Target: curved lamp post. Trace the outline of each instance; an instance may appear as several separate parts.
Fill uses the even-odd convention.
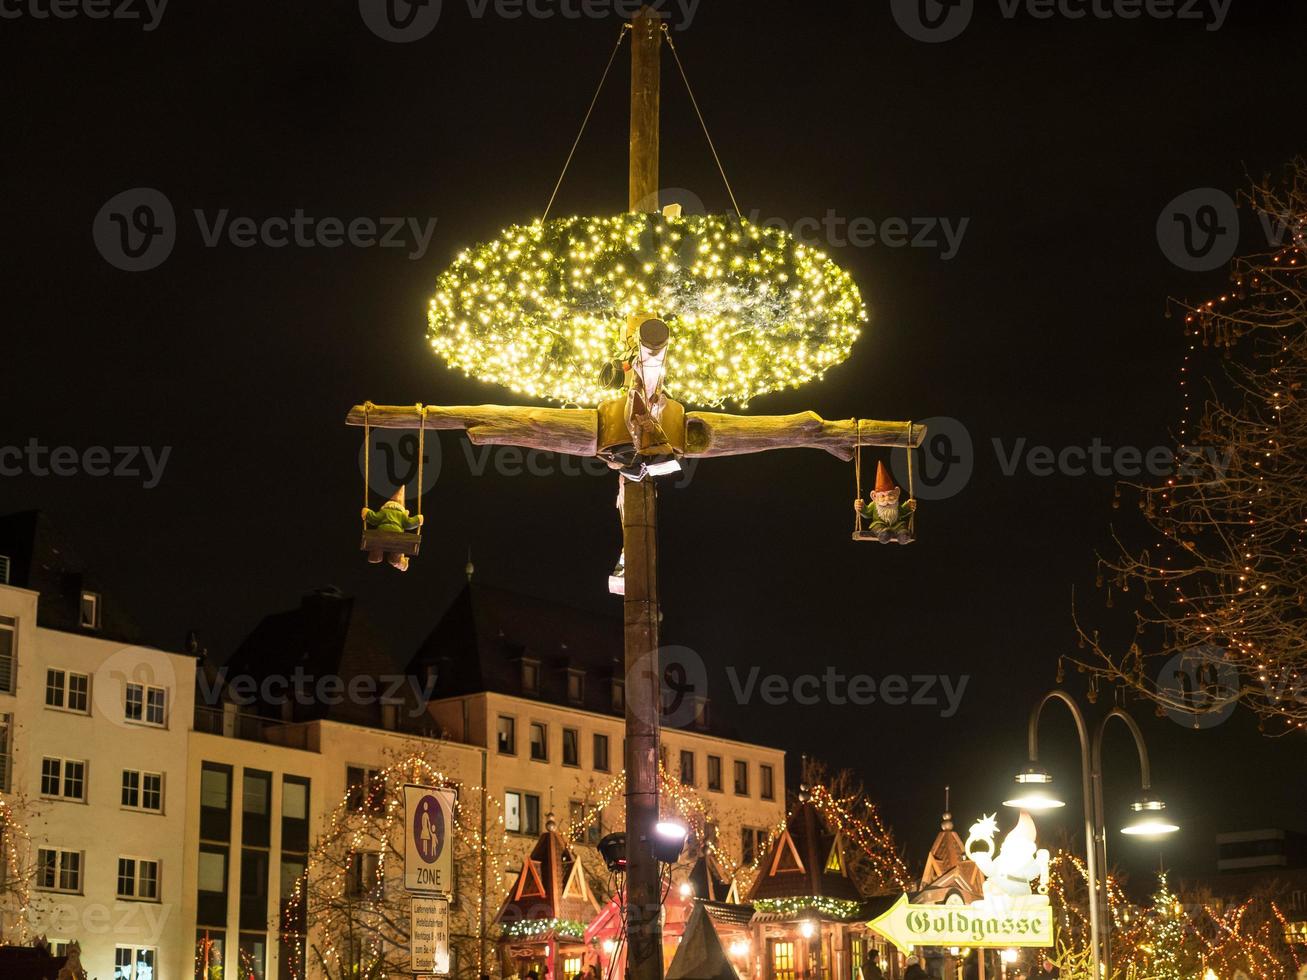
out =
[[[1032,711],[1029,722],[1028,741],[1029,766],[1016,776],[1017,792],[1004,805],[1037,813],[1066,805],[1052,789],[1053,777],[1038,764],[1038,728],[1043,708],[1051,701],[1061,701],[1072,714],[1080,741],[1082,788],[1087,856],[1087,870],[1093,974],[1101,977],[1103,965],[1110,962],[1110,916],[1106,914],[1107,872],[1105,810],[1102,780],[1102,747],[1104,731],[1113,718],[1119,718],[1133,736],[1138,751],[1141,771],[1141,797],[1131,808],[1135,815],[1122,831],[1126,835],[1157,838],[1178,831],[1179,827],[1167,817],[1165,803],[1151,795],[1151,774],[1147,750],[1140,730],[1132,717],[1117,706],[1098,722],[1091,734],[1083,712],[1075,700],[1065,691],[1056,689],[1042,696]]]

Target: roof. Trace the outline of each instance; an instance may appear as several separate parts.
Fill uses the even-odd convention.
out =
[[[747,902],[785,898],[824,898],[857,902],[864,898],[848,874],[843,836],[827,829],[815,806],[801,794],[800,801],[788,817],[784,829],[775,839],[761,862],[758,875],[747,897]]]
[[[913,901],[922,904],[944,904],[954,894],[966,905],[983,897],[984,874],[978,866],[967,857],[964,844],[955,830],[951,814],[946,812],[942,819],[940,832],[930,850],[920,882],[920,891],[913,897]]]
[[[586,925],[599,913],[599,907],[588,887],[580,861],[557,831],[552,816],[533,850],[523,864],[496,919],[496,923],[505,924],[534,920],[562,920]]]
[[[711,917],[701,903],[695,903],[671,963],[667,969],[666,980],[741,980],[722,947]]]
[[[738,903],[738,893],[734,884],[723,871],[716,859],[704,852],[695,863],[688,876],[688,880],[692,887],[694,895],[708,901]]]

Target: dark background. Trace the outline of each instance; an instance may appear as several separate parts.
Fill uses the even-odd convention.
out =
[[[857,769],[920,865],[950,783],[959,824],[996,809],[1023,754],[1027,713],[1073,645],[1072,586],[1092,611],[1094,550],[1110,543],[1112,479],[1003,475],[991,443],[1165,445],[1180,408],[1178,370],[1186,342],[1163,312],[1166,296],[1205,297],[1223,286],[1224,273],[1189,274],[1166,261],[1153,230],[1163,204],[1192,187],[1235,189],[1301,151],[1303,5],[1235,2],[1221,31],[1193,21],[1005,19],[985,0],[962,38],[933,46],[906,37],[880,2],[706,2],[677,42],[744,210],[787,219],[825,215],[971,218],[957,258],[914,248],[836,248],[876,313],[851,359],[818,385],[754,401],[751,412],[961,420],[975,441],[974,474],[961,495],[921,506],[918,543],[904,550],[849,542],[852,467],[810,451],[702,463],[688,488],[661,492],[663,634],[700,652],[709,666],[717,716],[751,738],[799,753]],[[461,584],[469,546],[481,581],[617,613],[604,583],[618,544],[612,478],[472,476],[456,439],[447,435],[421,557],[406,577],[365,565],[357,549],[359,432],[341,424],[355,402],[459,404],[512,401],[512,395],[446,370],[424,346],[424,307],[436,276],[456,251],[541,212],[617,33],[618,20],[476,19],[452,0],[431,36],[408,46],[383,42],[364,26],[355,3],[288,1],[172,4],[153,33],[120,21],[3,21],[5,346],[2,444],[172,446],[164,480],[11,477],[0,480],[0,512],[40,506],[156,642],[176,648],[191,627],[220,658],[266,613],[295,605],[303,590],[334,583],[391,621],[396,651],[412,651]],[[1302,741],[1262,739],[1244,712],[1212,731],[1192,731],[1137,708],[1154,754],[1155,782],[1186,828],[1164,848],[1112,838],[1113,856],[1142,875],[1158,864],[1211,871],[1217,831],[1301,824]],[[430,253],[416,262],[400,250],[203,247],[191,209],[287,217],[298,207],[313,215],[438,218]],[[944,720],[933,707],[734,706],[724,668],[767,672],[970,675],[961,711]],[[161,189],[179,212],[178,247],[159,269],[134,275],[115,270],[95,251],[90,224],[109,197],[138,185]],[[626,59],[621,58],[559,199],[562,213],[615,213],[626,205]],[[729,204],[670,58],[665,64],[663,184],[691,189],[719,212]],[[1078,825],[1077,760],[1069,718],[1059,711],[1045,724],[1045,760],[1073,796],[1052,831]],[[1133,751],[1121,730],[1108,737],[1109,820],[1119,824],[1137,781]]]

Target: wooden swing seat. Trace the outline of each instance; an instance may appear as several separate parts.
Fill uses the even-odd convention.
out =
[[[900,544],[905,545],[915,542],[915,531],[909,530],[904,532],[884,533],[867,530],[853,531],[851,536],[853,541],[870,542],[884,544]]]
[[[374,529],[365,529],[362,534],[361,550],[368,552],[378,549],[384,553],[398,553],[412,557],[419,555],[421,540],[421,530],[413,533]]]

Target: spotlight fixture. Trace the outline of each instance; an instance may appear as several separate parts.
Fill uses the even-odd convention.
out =
[[[1049,810],[1064,807],[1064,802],[1055,795],[1051,789],[1053,778],[1047,771],[1037,766],[1032,765],[1018,774],[1015,779],[1018,788],[1015,797],[1004,801],[1005,806],[1033,812]]]
[[[597,847],[609,871],[615,873],[626,873],[627,867],[626,834],[621,832],[615,832],[604,837],[598,842]]]
[[[683,849],[688,836],[688,830],[684,824],[672,821],[660,821],[655,824],[652,839],[653,852],[656,859],[663,863],[674,863],[679,857]]]

